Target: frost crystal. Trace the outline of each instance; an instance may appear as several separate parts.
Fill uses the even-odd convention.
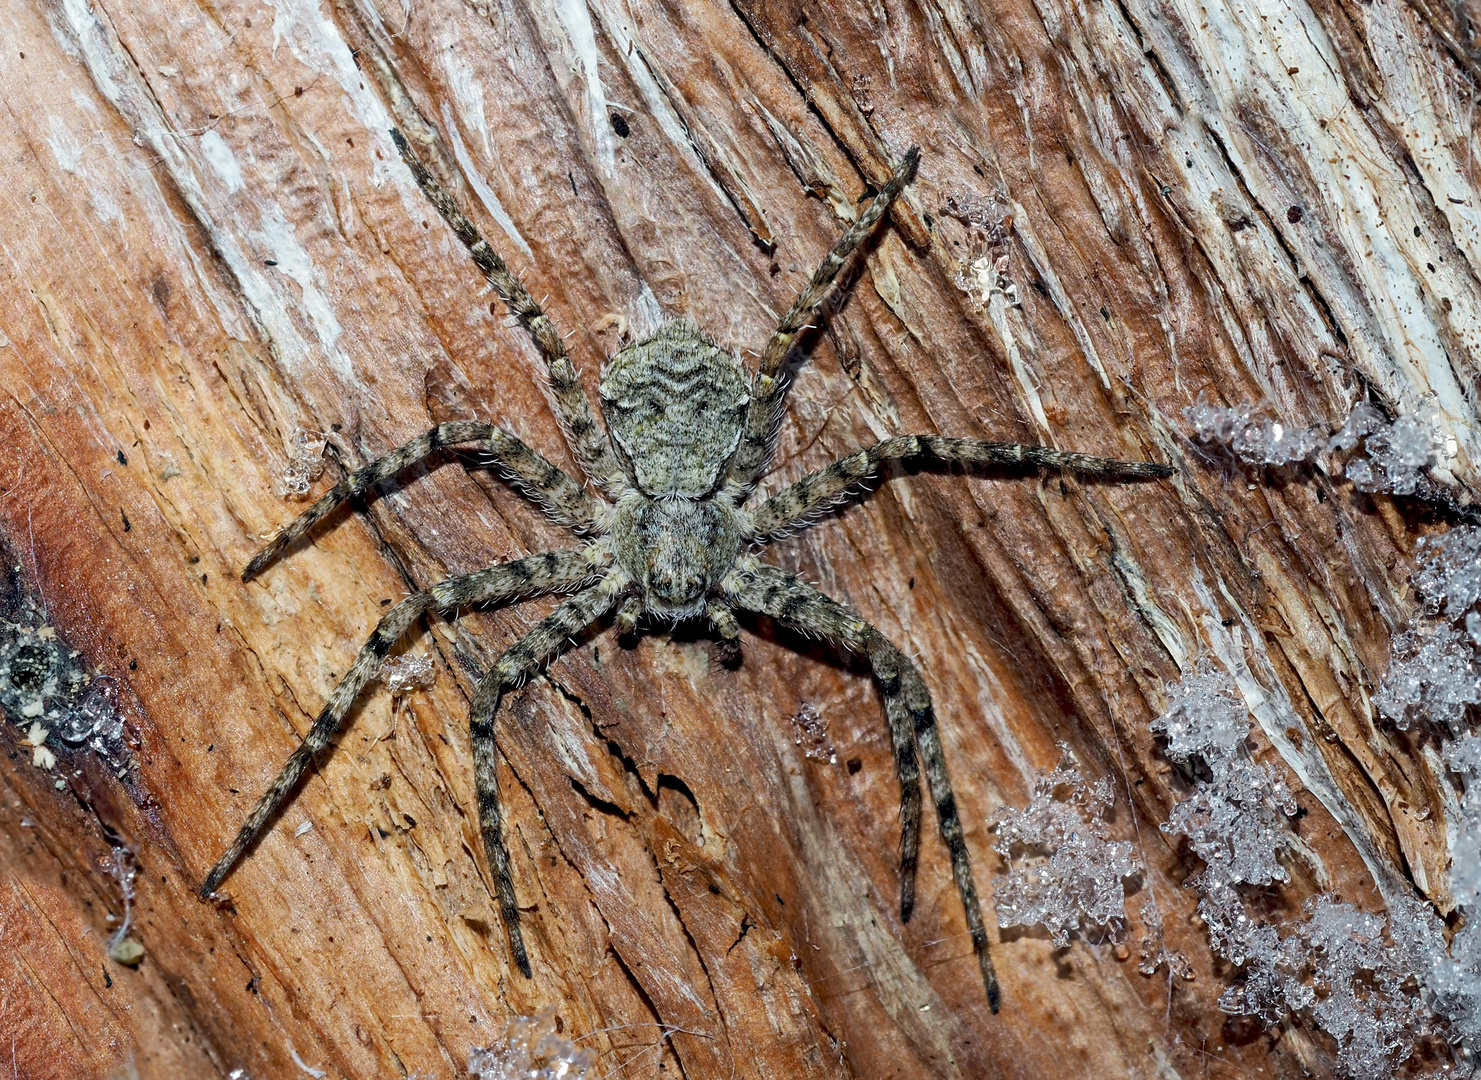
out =
[[[291,444],[289,462],[280,476],[280,483],[286,496],[303,497],[308,493],[312,485],[322,474],[325,466],[324,453],[327,443],[322,433],[301,428],[296,431]]]
[[[1331,437],[1329,444],[1329,450],[1346,452],[1357,449],[1365,437],[1379,431],[1388,425],[1382,413],[1374,406],[1366,402],[1361,402],[1354,407],[1341,430]]]
[[[1474,735],[1468,735],[1448,745],[1443,752],[1444,759],[1453,771],[1467,779],[1468,783],[1475,778],[1481,778],[1481,738]]]
[[[827,722],[812,703],[804,703],[790,720],[794,735],[794,744],[803,748],[805,756],[810,760],[825,761],[832,765],[837,763],[836,749],[827,736]]]
[[[1426,400],[1414,411],[1389,424],[1378,409],[1367,403],[1357,404],[1338,433],[1327,438],[1318,427],[1293,427],[1258,411],[1255,405],[1243,403],[1230,408],[1200,400],[1183,413],[1197,441],[1225,445],[1245,464],[1277,466],[1313,460],[1319,453],[1355,452],[1360,446],[1366,455],[1348,459],[1344,472],[1361,491],[1413,494],[1434,458],[1445,453],[1446,445],[1440,424],[1440,412],[1432,401]]]
[[[1390,668],[1374,701],[1378,709],[1401,729],[1429,723],[1445,733],[1457,733],[1469,705],[1481,704],[1481,664],[1476,651],[1481,648],[1481,616],[1473,609],[1481,598],[1481,528],[1457,527],[1441,535],[1420,539],[1421,564],[1412,579],[1429,615],[1451,620],[1451,625],[1433,619],[1421,621],[1394,638]],[[1464,634],[1452,624],[1464,616]]]
[[[1207,927],[1214,952],[1235,966],[1244,968],[1244,981],[1226,989],[1219,999],[1219,1008],[1229,1014],[1257,1016],[1268,1024],[1278,1023],[1286,1013],[1309,1007],[1315,1000],[1315,991],[1302,980],[1307,968],[1307,958],[1301,940],[1293,934],[1282,941],[1276,929],[1251,919],[1235,889],[1224,882],[1206,885],[1198,910]]]
[[[1231,678],[1204,659],[1197,669],[1169,688],[1167,712],[1150,724],[1153,731],[1167,737],[1167,754],[1172,760],[1186,764],[1196,757],[1205,762],[1211,779],[1199,782],[1192,797],[1175,805],[1162,831],[1187,836],[1195,853],[1208,865],[1202,882],[1268,884],[1289,878],[1275,855],[1289,832],[1275,810],[1291,815],[1299,809],[1288,787],[1264,766],[1237,756],[1251,728],[1248,712]]]
[[[1151,976],[1161,967],[1167,966],[1170,976],[1190,980],[1195,977],[1190,963],[1184,953],[1167,949],[1164,937],[1164,919],[1154,896],[1149,896],[1139,911],[1144,928],[1144,933],[1138,944],[1138,969],[1141,974]]]
[[[1275,927],[1251,919],[1234,887],[1217,883],[1206,890],[1199,907],[1216,953],[1244,971],[1244,980],[1222,993],[1218,1005],[1227,1013],[1256,1016],[1268,1024],[1279,1023],[1288,1012],[1308,1011],[1319,1027],[1336,1039],[1339,1069],[1350,1078],[1385,1077],[1412,1053],[1416,1041],[1433,1030],[1433,1021],[1420,996],[1419,973],[1441,946],[1437,920],[1414,901],[1411,910],[1396,910],[1391,922],[1320,894],[1306,900],[1305,919],[1283,938]]]
[[[1481,528],[1460,525],[1438,536],[1419,538],[1418,548],[1421,555],[1428,555],[1411,580],[1432,614],[1443,612],[1451,618],[1458,618],[1481,601]]]
[[[1140,872],[1130,842],[1112,840],[1104,819],[1114,799],[1107,779],[1089,785],[1074,768],[1067,745],[1059,744],[1063,756],[1057,769],[1036,779],[1030,804],[1021,810],[1005,806],[996,813],[988,825],[998,833],[994,846],[1009,866],[1009,872],[993,885],[999,926],[1043,924],[1057,947],[1067,947],[1070,934],[1086,926],[1104,926],[1111,940],[1119,940],[1125,931],[1124,878]]]
[[[1359,489],[1370,492],[1389,491],[1399,494],[1412,494],[1432,459],[1444,451],[1445,444],[1439,425],[1439,410],[1432,401],[1425,401],[1414,413],[1399,417],[1391,426],[1380,427],[1366,438],[1365,449],[1369,457],[1348,463],[1346,473]]]
[[[1481,529],[1458,526],[1439,536],[1421,539],[1421,565],[1412,579],[1427,614],[1394,639],[1392,663],[1374,703],[1401,729],[1421,724],[1432,726],[1444,742],[1442,753],[1448,767],[1465,781],[1451,847],[1451,888],[1456,905],[1465,912],[1466,922],[1453,936],[1448,952],[1435,914],[1417,901],[1391,913],[1390,937],[1406,951],[1405,969],[1422,981],[1434,1013],[1448,1020],[1450,1037],[1462,1039],[1472,1051],[1481,1048],[1481,737],[1467,732],[1466,717],[1469,707],[1481,703],[1481,614],[1474,610],[1481,601]],[[1464,619],[1464,633],[1456,627]]]
[[[1201,442],[1227,444],[1239,459],[1249,464],[1283,465],[1312,459],[1324,446],[1326,442],[1318,428],[1295,428],[1256,412],[1254,406],[1247,404],[1227,408],[1209,403],[1201,399],[1184,411],[1184,417],[1193,428],[1195,437]]]
[[[506,1046],[502,1049],[476,1047],[469,1052],[469,1080],[581,1080],[596,1063],[596,1055],[589,1049],[577,1050],[573,1043],[557,1034],[554,1008],[548,1007],[534,1017],[520,1016],[509,1021],[506,1031]]]
[[[389,691],[393,696],[401,696],[415,689],[423,689],[431,686],[435,680],[434,664],[430,656],[409,653],[401,656],[387,659],[382,666],[382,676]]]
[[[1451,770],[1465,777],[1466,790],[1461,802],[1461,812],[1456,835],[1451,851],[1451,884],[1456,903],[1467,910],[1473,920],[1481,914],[1478,902],[1481,898],[1481,736],[1467,735],[1446,747],[1443,755]]]
[[[1250,724],[1247,709],[1232,678],[1205,659],[1200,659],[1196,672],[1185,676],[1168,688],[1168,702],[1165,712],[1151,723],[1151,730],[1167,739],[1167,754],[1175,762],[1186,763],[1196,756],[1204,759],[1212,769],[1216,764],[1230,760],[1248,735]]]
[[[1384,940],[1386,920],[1323,895],[1309,898],[1304,906],[1308,917],[1299,930],[1308,948],[1317,998],[1311,1010],[1319,1025],[1337,1040],[1340,1065],[1353,1077],[1372,1077],[1388,1072],[1409,1056],[1416,1041],[1430,1026],[1429,1015],[1419,998],[1417,980],[1406,970],[1400,948]]]
[[[979,305],[987,306],[994,294],[1001,294],[1009,305],[1016,306],[1020,303],[1011,272],[1013,260],[1005,244],[1013,223],[1012,207],[994,194],[985,201],[968,192],[947,196],[944,213],[968,226],[970,243],[968,259],[959,266],[955,279],[958,288],[972,296]]]
[[[144,956],[144,947],[131,936],[133,903],[136,897],[137,865],[132,852],[122,846],[114,846],[111,850],[109,861],[103,866],[119,887],[123,908],[123,915],[108,944],[107,955],[116,962],[128,966],[134,966],[140,963]]]
[[[1166,833],[1186,835],[1194,852],[1208,865],[1204,878],[1228,884],[1243,883],[1263,885],[1288,880],[1289,875],[1277,858],[1277,851],[1289,838],[1289,830],[1272,809],[1272,804],[1286,815],[1293,815],[1300,809],[1290,791],[1262,765],[1248,761],[1234,761],[1215,774],[1213,782],[1199,785],[1193,796],[1175,805],[1168,820],[1161,827]]]
[[[1450,1020],[1453,1030],[1473,1047],[1481,1040],[1481,923],[1469,922],[1453,937],[1449,955],[1445,953],[1442,942],[1432,951],[1425,981],[1436,1011]]]
[[[1446,731],[1456,731],[1468,705],[1481,703],[1481,669],[1473,646],[1469,639],[1451,627],[1441,626],[1402,631],[1393,641],[1391,666],[1373,700],[1379,711],[1401,729],[1408,729],[1419,724],[1430,723]]]

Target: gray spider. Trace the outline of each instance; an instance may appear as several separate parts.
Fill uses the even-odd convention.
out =
[[[861,616],[791,574],[759,561],[760,546],[808,524],[860,488],[883,461],[898,459],[978,465],[1040,465],[1096,476],[1131,479],[1168,476],[1168,466],[1106,459],[1041,447],[924,435],[889,438],[811,474],[748,511],[743,505],[766,470],[785,395],[782,364],[849,255],[866,239],[914,173],[920,152],[909,149],[891,177],[825,259],[777,327],[752,378],[736,355],[717,346],[688,321],[670,321],[649,339],[618,352],[602,372],[600,394],[609,437],[604,435],[558,334],[541,308],[412,152],[400,131],[391,134],[415,179],[545,355],[557,410],[576,458],[601,500],[508,431],[477,421],[447,422],[348,476],[275,537],[244,569],[248,581],[337,506],[447,444],[484,443],[508,480],[548,514],[586,539],[581,547],[527,557],[447,580],[404,600],[386,613],[314,723],[200,888],[208,897],[285,803],[396,641],[425,613],[578,589],[499,657],[476,690],[469,713],[481,831],[514,961],[527,977],[531,974],[500,820],[493,722],[502,697],[614,608],[618,631],[632,632],[644,616],[665,623],[705,617],[724,642],[734,644],[740,633],[734,610],[760,614],[865,656],[882,691],[901,790],[901,921],[911,917],[920,831],[919,749],[991,1007],[996,1013],[1001,995],[928,689],[916,665]]]

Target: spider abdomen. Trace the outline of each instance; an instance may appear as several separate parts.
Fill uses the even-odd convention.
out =
[[[650,496],[682,496],[694,499],[712,492],[739,444],[750,394],[748,379],[739,358],[707,340],[691,322],[667,322],[652,338],[617,353],[604,370],[600,387],[603,411],[614,444],[630,466],[640,491]]]
[[[742,537],[735,509],[724,499],[695,500],[681,497],[651,499],[632,491],[620,500],[613,522],[612,541],[619,565],[643,588],[645,608],[651,613],[678,620],[703,614],[707,595],[734,565]]]

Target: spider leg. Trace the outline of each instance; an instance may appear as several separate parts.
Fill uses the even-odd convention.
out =
[[[567,475],[512,434],[479,421],[456,421],[443,424],[353,472],[320,498],[315,504],[284,528],[246,565],[241,580],[250,581],[294,542],[343,502],[358,495],[446,445],[487,440],[505,477],[520,491],[561,523],[582,533],[594,529],[598,504]]]
[[[470,709],[470,729],[481,832],[513,958],[526,978],[532,973],[522,934],[508,850],[502,835],[497,775],[497,748],[493,722],[504,692],[522,682],[570,644],[571,638],[602,616],[614,603],[623,579],[619,571],[595,586],[565,601],[500,656],[478,687]]]
[[[622,604],[614,620],[614,627],[620,636],[632,635],[636,630],[638,621],[642,611],[642,604],[639,598],[635,596],[629,596]]]
[[[248,849],[265,833],[269,823],[294,791],[315,755],[326,747],[361,690],[373,676],[394,644],[421,616],[434,607],[441,610],[572,587],[602,572],[584,550],[572,550],[535,555],[446,580],[406,599],[387,611],[329,698],[308,733],[246,819],[232,843],[210,871],[199,890],[201,897],[209,896]]]
[[[860,450],[814,472],[770,497],[755,512],[750,539],[764,543],[811,523],[814,517],[849,497],[885,460],[900,459],[986,465],[1043,465],[1083,475],[1130,480],[1166,477],[1174,471],[1169,466],[1147,462],[1128,462],[1057,450],[1049,447],[922,435],[894,437]]]
[[[815,634],[866,655],[883,693],[897,771],[901,786],[901,919],[908,922],[913,911],[920,836],[920,779],[911,714],[900,677],[901,657],[893,645],[857,614],[801,580],[772,567],[761,566],[756,574],[729,597],[741,609],[763,613],[806,633]]]
[[[901,921],[909,920],[914,900],[914,881],[919,845],[920,793],[914,746],[919,746],[942,837],[950,852],[953,870],[990,1005],[997,1013],[1001,996],[989,950],[987,934],[928,689],[917,667],[904,653],[856,613],[794,576],[764,564],[736,583],[730,598],[742,609],[764,614],[792,627],[862,652],[868,659],[884,697],[902,790],[901,893]]]
[[[707,616],[713,629],[726,641],[737,641],[740,636],[740,627],[731,609],[725,604],[712,601],[707,607]]]
[[[778,375],[798,333],[810,322],[828,289],[850,254],[869,236],[904,186],[912,180],[919,157],[919,148],[908,149],[889,180],[824,259],[779,324],[764,351],[752,392],[741,443],[728,471],[726,493],[738,504],[749,494],[769,462],[774,435],[787,385]]]
[[[728,666],[735,666],[741,661],[740,635],[741,629],[731,608],[723,602],[712,600],[708,603],[706,614],[711,626],[721,639],[717,655],[719,662]]]
[[[393,128],[390,133],[402,158],[423,191],[470,252],[471,257],[503,299],[511,312],[522,322],[545,356],[557,414],[566,434],[569,447],[586,475],[609,495],[618,495],[626,486],[626,476],[598,422],[557,329],[534,298],[417,157],[400,131]]]

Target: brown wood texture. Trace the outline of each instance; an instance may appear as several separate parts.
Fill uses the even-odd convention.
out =
[[[1185,879],[1199,864],[1157,829],[1180,790],[1147,728],[1178,672],[1217,654],[1256,707],[1258,754],[1302,788],[1298,877],[1270,901],[1288,915],[1319,888],[1376,911],[1387,894],[1414,889],[1448,911],[1445,783],[1431,751],[1377,723],[1370,697],[1407,615],[1414,541],[1436,518],[1316,473],[1251,475],[1189,444],[1180,412],[1197,398],[1266,402],[1290,422],[1337,425],[1364,391],[1402,411],[1434,393],[1458,444],[1448,472],[1461,502],[1473,476],[1481,234],[1474,150],[1476,60],[1461,8],[1402,0],[1220,3],[670,1],[316,0],[12,0],[0,5],[0,528],[21,589],[116,694],[130,750],[123,778],[65,746],[54,769],[36,767],[23,724],[4,724],[0,778],[0,1071],[19,1078],[140,1077],[456,1077],[511,1016],[550,1007],[614,1077],[1204,1077],[1328,1075],[1331,1059],[1311,1031],[1236,1024],[1214,1005],[1231,973],[1212,960]],[[475,460],[438,456],[246,585],[237,576],[251,552],[301,508],[276,490],[295,429],[326,431],[342,468],[365,462],[447,418],[496,419],[570,467],[532,349],[413,184],[386,135],[393,122],[410,131],[557,323],[592,392],[603,357],[664,317],[691,316],[726,345],[754,351],[860,202],[909,144],[923,147],[921,174],[850,280],[797,372],[769,489],[885,434],[928,432],[1028,441],[1177,465],[1173,481],[1124,487],[1043,476],[904,474],[767,556],[848,601],[919,659],[932,689],[981,890],[1001,871],[985,824],[1070,743],[1088,773],[1116,780],[1115,829],[1148,867],[1127,909],[1154,894],[1195,980],[1138,975],[1135,948],[1084,940],[1061,952],[1039,933],[992,933],[1005,1007],[989,1014],[933,815],[927,814],[916,918],[902,927],[896,911],[897,789],[879,696],[864,669],[754,622],[738,670],[721,667],[705,634],[594,635],[507,703],[500,718],[507,830],[536,975],[527,981],[510,964],[476,831],[466,721],[470,676],[550,605],[536,602],[422,626],[406,646],[437,658],[437,683],[396,703],[377,684],[264,843],[228,878],[229,905],[201,903],[192,890],[284,760],[387,603],[441,577],[568,541]],[[120,841],[138,851],[137,971],[104,956],[120,892],[101,864]],[[984,251],[1003,263],[1021,305],[967,294],[956,281]],[[804,758],[788,719],[809,704],[827,721],[838,763]],[[966,222],[987,212],[1010,227],[987,245]]]

